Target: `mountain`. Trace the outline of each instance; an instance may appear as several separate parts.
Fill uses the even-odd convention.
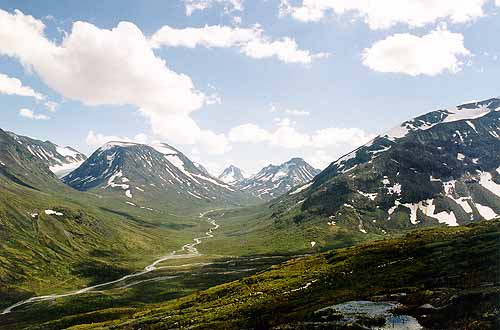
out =
[[[197,162],[193,162],[194,166],[197,167],[200,171],[206,175],[210,176],[211,175],[207,169],[201,164]]]
[[[379,136],[369,143],[338,159],[309,183],[294,190],[275,204],[273,208],[276,218],[290,218],[297,223],[313,220],[321,222],[333,232],[338,228],[347,228],[365,234],[370,233],[384,235],[388,232],[423,226],[443,224],[454,226],[484,219],[488,220],[497,217],[500,213],[500,99],[494,98],[484,101],[470,103],[447,109],[436,110],[405,122],[387,133]]]
[[[233,165],[231,165],[223,171],[219,176],[218,179],[228,184],[233,185],[245,180],[245,177],[242,170],[237,167]]]
[[[288,192],[295,187],[308,182],[314,178],[320,171],[314,168],[302,159],[300,158],[294,158],[280,165],[270,165],[264,168],[256,174],[248,179],[239,182],[236,186],[243,191],[248,191],[258,198],[266,200],[270,200]]]
[[[178,150],[164,143],[148,145],[124,142],[109,142],[94,152],[80,167],[63,178],[65,183],[78,190],[112,194],[119,197],[131,206],[145,207],[154,202],[180,205],[189,203],[191,208],[195,205],[236,204],[252,198],[248,195],[237,191],[229,185],[213,177],[202,167],[194,163]]]
[[[48,166],[50,170],[58,176],[62,176],[72,171],[84,162],[87,157],[82,153],[68,146],[64,147],[59,146],[49,141],[43,141],[24,136],[18,135],[11,132],[6,133],[13,138],[16,142],[24,146],[31,154],[39,159]]]
[[[56,189],[61,186],[54,174],[50,171],[46,160],[42,160],[39,156],[29,149],[30,145],[22,142],[14,138],[12,133],[7,132],[0,129],[0,178],[3,178],[5,182],[13,182],[24,187],[39,190]]]
[[[37,148],[37,143],[0,130],[0,306],[6,306],[35,295],[39,295],[52,290],[68,290],[90,283],[118,277],[137,269],[138,260],[146,262],[186,241],[183,235],[190,237],[195,234],[190,231],[197,226],[193,215],[172,215],[168,212],[160,210],[127,209],[128,205],[116,203],[115,200],[77,191],[61,182],[49,168],[49,162],[58,156],[54,153],[50,154],[48,148]]]

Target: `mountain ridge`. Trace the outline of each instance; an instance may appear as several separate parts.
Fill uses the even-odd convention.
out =
[[[262,169],[256,174],[247,179],[238,182],[236,186],[239,189],[250,192],[255,196],[264,200],[270,200],[288,192],[295,187],[308,182],[314,178],[320,171],[314,168],[301,158],[295,157],[279,165],[270,164]]]
[[[80,167],[63,178],[65,183],[76,189],[84,191],[94,190],[100,193],[106,192],[121,196],[129,206],[138,206],[156,198],[158,202],[162,199],[173,204],[178,203],[212,204],[237,205],[253,198],[237,191],[229,185],[211,176],[203,166],[192,161],[177,149],[165,143],[158,143],[151,145],[115,141],[107,143],[95,151]]]
[[[309,185],[297,188],[280,201],[295,209],[300,221],[312,217],[324,218],[330,227],[347,226],[362,233],[371,232],[383,234],[389,231],[424,225],[453,225],[464,224],[482,219],[490,219],[500,214],[500,195],[498,171],[500,167],[500,112],[500,99],[494,98],[483,101],[465,104],[452,108],[433,111],[404,122],[398,127],[378,136],[370,142],[339,158],[318,175]],[[283,215],[291,212],[282,208],[278,212]]]
[[[223,171],[218,177],[220,180],[224,182],[229,184],[234,185],[242,181],[246,178],[243,171],[239,168],[233,165],[231,165],[224,169]]]
[[[80,152],[74,148],[69,146],[62,147],[50,141],[45,141],[7,131],[6,133],[14,139],[17,143],[24,145],[29,152],[46,164],[53,173],[60,177],[68,173],[79,166],[87,159],[86,155]]]

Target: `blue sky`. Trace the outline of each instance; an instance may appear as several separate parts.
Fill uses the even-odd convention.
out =
[[[498,85],[500,75],[499,6],[494,0],[465,0],[460,3],[449,0],[379,0],[374,7],[372,1],[319,0],[297,1],[273,0],[247,0],[93,1],[0,1],[0,101],[3,105],[0,128],[74,147],[89,154],[108,139],[129,139],[147,143],[158,140],[170,143],[215,172],[232,163],[251,173],[270,163],[279,163],[299,155],[318,167],[324,167],[339,156],[405,120],[427,111],[500,95]],[[58,103],[54,112],[48,101]]]

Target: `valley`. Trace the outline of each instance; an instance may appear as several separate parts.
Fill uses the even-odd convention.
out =
[[[216,328],[299,329],[336,327],[342,329],[375,329],[400,315],[416,320],[415,329],[493,329],[498,312],[494,302],[498,297],[500,188],[500,100],[495,98],[428,113],[410,120],[336,160],[321,172],[297,157],[279,165],[270,165],[247,177],[235,166],[230,166],[217,178],[172,145],[158,142],[147,144],[118,141],[107,142],[87,157],[68,146],[64,152],[58,145],[0,130],[0,300],[0,329],[160,329],[179,328],[212,329]],[[375,316],[349,315],[343,308],[373,303],[383,311]],[[60,179],[51,168],[56,161],[59,166],[80,165]],[[452,313],[462,313],[464,317],[451,322]]]

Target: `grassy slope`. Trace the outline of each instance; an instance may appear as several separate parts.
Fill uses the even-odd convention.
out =
[[[328,219],[317,218],[301,223],[294,222],[292,217],[274,217],[272,208],[268,204],[251,207],[216,212],[211,215],[217,218],[218,223],[222,225],[222,229],[219,235],[205,243],[202,247],[205,252],[214,254],[223,252],[227,255],[281,254],[311,253],[320,250],[353,245],[366,240],[380,238],[380,236],[363,234],[358,231],[347,228],[327,226]],[[316,242],[316,246],[312,249],[311,242]]]
[[[168,210],[156,209],[152,211],[135,208],[127,208],[124,202],[73,191],[62,186],[56,186],[50,193],[27,188],[0,177],[0,266],[0,307],[5,307],[19,300],[30,296],[71,290],[93,283],[114,279],[128,273],[141,269],[158,257],[178,248],[207,229],[209,225],[198,219],[194,214],[186,213],[182,216],[173,214]],[[64,216],[45,215],[46,208],[62,212]],[[31,213],[39,213],[37,217],[31,217]]]
[[[41,326],[40,329],[55,329],[72,326],[76,329],[164,329],[186,327],[203,329],[228,328],[266,328],[278,325],[301,328],[300,324],[305,320],[319,322],[313,311],[332,304],[357,299],[395,299],[391,294],[404,293],[408,295],[395,295],[405,306],[405,312],[417,316],[424,325],[450,329],[493,329],[500,325],[494,323],[498,318],[499,281],[500,221],[489,221],[463,227],[425,229],[412,232],[401,238],[382,240],[293,260],[252,276],[162,304],[132,309],[110,309],[68,317]],[[429,302],[440,309],[425,312],[427,317],[420,316],[417,307]],[[306,283],[312,283],[305,289]]]

